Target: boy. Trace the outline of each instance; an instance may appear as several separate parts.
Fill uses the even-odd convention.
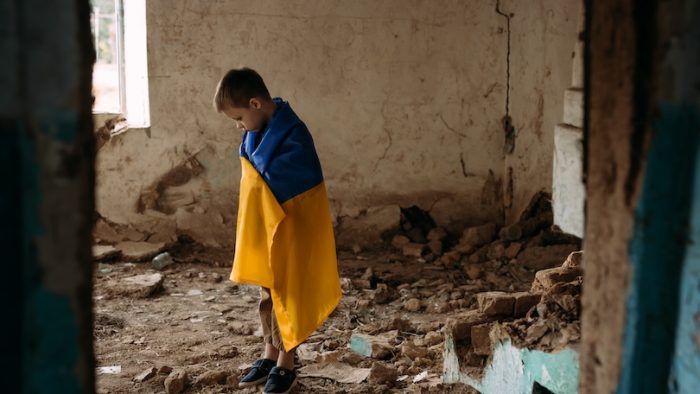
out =
[[[319,160],[310,134],[306,126],[292,110],[288,103],[279,98],[272,99],[260,75],[249,68],[231,69],[219,82],[214,99],[215,109],[235,121],[238,129],[243,132],[240,154],[242,173],[240,188],[235,254],[231,278],[235,282],[261,286],[260,316],[263,329],[265,348],[261,358],[254,362],[249,373],[241,379],[239,387],[249,387],[266,382],[264,393],[289,393],[296,382],[294,367],[294,349],[318,328],[339,303],[341,295],[330,210]]]

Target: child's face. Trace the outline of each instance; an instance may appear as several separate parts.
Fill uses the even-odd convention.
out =
[[[227,106],[222,112],[228,117],[232,119],[236,122],[236,127],[241,131],[257,131],[261,129],[265,121],[261,103],[258,99],[254,98],[250,100],[248,107],[241,107]]]

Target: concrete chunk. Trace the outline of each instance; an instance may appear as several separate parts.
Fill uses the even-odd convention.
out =
[[[183,370],[173,371],[166,379],[164,383],[165,390],[167,394],[178,394],[182,393],[185,389],[188,383],[188,376],[187,372]]]
[[[567,258],[562,267],[567,268],[581,267],[583,262],[583,251],[580,251],[576,252],[572,252]]]
[[[475,247],[481,246],[493,241],[496,235],[496,226],[493,222],[479,226],[471,227],[466,229],[463,233],[462,237],[461,242],[471,245]]]
[[[470,339],[471,333],[471,328],[476,325],[482,324],[492,320],[493,319],[477,310],[472,310],[467,312],[451,316],[447,320],[445,326],[445,333],[456,340]]]
[[[487,323],[479,325],[471,327],[471,341],[473,349],[475,354],[479,355],[486,356],[491,354],[493,350],[493,346],[490,334],[492,328],[495,323]]]
[[[535,275],[535,279],[532,285],[531,292],[538,293],[546,292],[558,283],[569,282],[574,280],[583,275],[583,270],[579,267],[574,267],[570,268],[564,267],[557,267],[555,268],[538,271]]]
[[[541,298],[541,294],[535,294],[527,292],[520,292],[512,294],[515,300],[514,307],[514,317],[522,317],[526,315],[529,310],[540,302]]]
[[[350,346],[352,351],[360,355],[377,359],[387,359],[391,357],[393,349],[386,337],[382,337],[356,333],[351,335]]]
[[[118,250],[121,251],[124,261],[134,261],[136,262],[149,260],[166,249],[166,243],[135,242],[127,241],[119,243],[114,247]]]
[[[564,262],[570,253],[579,250],[578,245],[571,244],[571,245],[534,246],[528,248],[519,253],[517,259],[518,263],[529,269],[536,270],[541,270],[559,266]]]
[[[422,244],[414,243],[408,243],[403,246],[403,253],[405,256],[420,257],[421,257],[426,250],[426,245]]]
[[[372,366],[369,374],[368,381],[373,384],[387,384],[391,385],[395,382],[398,376],[398,372],[396,368],[391,367],[379,362],[375,362]]]
[[[488,316],[513,316],[515,298],[510,294],[503,292],[493,291],[495,292],[488,292],[480,293],[476,295],[479,307],[479,311]]]
[[[140,383],[145,381],[155,376],[156,375],[158,370],[154,367],[152,367],[145,370],[139,374],[135,376],[133,380]]]
[[[163,275],[157,273],[153,274],[148,274],[138,275],[126,278],[119,281],[113,281],[106,283],[105,288],[107,292],[112,295],[132,297],[135,298],[147,298],[161,290],[164,279]]]
[[[93,245],[93,260],[106,260],[119,255],[119,250],[110,245]]]

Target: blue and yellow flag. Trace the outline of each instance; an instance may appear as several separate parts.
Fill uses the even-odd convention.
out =
[[[245,132],[240,150],[242,172],[234,262],[231,277],[234,282],[258,285],[270,289],[276,317],[285,349],[290,350],[299,345],[319,327],[339,303],[341,296],[334,237],[329,205],[320,163],[310,134],[306,126],[293,111],[287,102],[274,98],[277,107],[264,132]]]

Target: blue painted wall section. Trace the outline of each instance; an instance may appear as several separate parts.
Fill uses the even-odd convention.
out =
[[[39,393],[82,393],[78,372],[80,368],[78,339],[81,333],[78,327],[79,316],[68,296],[56,294],[48,289],[42,280],[42,269],[37,248],[39,239],[46,235],[40,214],[42,210],[42,188],[40,182],[42,170],[39,164],[37,148],[28,127],[15,131],[20,137],[21,167],[17,176],[21,176],[21,188],[22,210],[21,252],[23,272],[22,289],[23,308],[22,331],[22,385],[24,392]],[[44,118],[37,134],[42,134],[59,140],[64,143],[70,141],[67,136],[74,135],[77,127],[75,121],[67,123],[65,114],[53,122]]]
[[[700,81],[698,70],[700,62],[700,0],[674,1],[683,10],[674,10],[677,20],[673,20],[676,35],[668,39],[668,45],[662,47],[665,52],[664,61],[657,65],[667,78],[659,78],[661,85],[658,90],[661,97],[658,102],[640,198],[636,208],[634,233],[629,245],[632,274],[626,306],[627,312],[623,344],[622,374],[618,387],[618,393],[697,393],[700,386],[700,333],[698,326],[700,315],[700,237],[698,233],[700,226],[700,113]]]
[[[578,393],[579,381],[579,354],[574,348],[567,348],[551,353],[542,351],[516,348],[508,338],[497,344],[492,357],[485,369],[481,380],[474,379],[459,369],[458,361],[453,338],[448,337],[445,342],[443,382],[449,384],[460,382],[470,386],[485,394],[532,394],[535,381],[555,394],[571,394]]]
[[[0,242],[4,264],[2,294],[10,306],[3,309],[4,328],[10,332],[0,346],[3,393],[78,393],[94,391],[90,296],[92,262],[90,258],[89,231],[93,213],[93,142],[91,118],[90,79],[93,57],[89,18],[89,1],[0,0],[0,164],[0,174],[3,184],[0,200]]]
[[[681,274],[680,303],[679,315],[676,333],[676,343],[669,386],[669,392],[686,394],[697,393],[700,389],[700,153],[696,155],[695,170],[695,175],[693,191],[693,203],[689,233],[688,246]],[[697,118],[694,124],[700,123]]]
[[[667,104],[662,107],[648,154],[642,192],[636,211],[634,234],[630,244],[630,261],[632,265],[632,277],[626,308],[627,312],[623,345],[622,374],[618,393],[655,393],[666,392],[671,360],[675,344],[676,322],[678,315],[679,290],[682,264],[685,257],[696,158],[700,134],[693,128],[690,108]]]

